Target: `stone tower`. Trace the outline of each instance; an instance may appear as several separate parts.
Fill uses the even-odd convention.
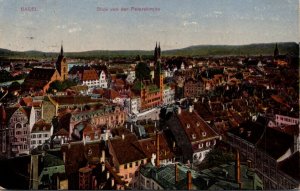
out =
[[[63,54],[63,45],[61,45],[61,50],[57,60],[56,65],[55,64],[56,69],[60,75],[62,81],[68,79],[68,66],[66,60],[66,59]]]

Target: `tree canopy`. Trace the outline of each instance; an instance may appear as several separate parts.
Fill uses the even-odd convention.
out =
[[[136,74],[136,78],[140,80],[144,80],[149,79],[151,78],[150,73],[151,71],[147,64],[143,62],[141,62],[137,64],[135,70]]]
[[[70,87],[78,85],[77,84],[77,83],[71,80],[67,80],[61,81],[57,80],[53,82],[52,82],[49,87],[48,92],[53,92],[54,90],[58,91],[62,91]]]

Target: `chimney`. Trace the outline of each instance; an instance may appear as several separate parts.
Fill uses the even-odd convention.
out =
[[[103,173],[105,170],[105,164],[103,162],[101,165],[101,172]]]
[[[104,164],[105,160],[105,150],[102,150],[102,154],[100,160],[100,162],[103,162]]]
[[[65,164],[66,162],[66,152],[63,152],[63,160]]]
[[[195,106],[191,105],[189,107],[189,112],[192,113],[193,111],[193,107]]]
[[[110,177],[110,172],[108,170],[106,174],[106,179],[108,180]]]
[[[192,180],[191,171],[187,171],[187,190],[192,190]]]
[[[181,108],[179,106],[178,109],[177,114],[181,114]]]
[[[240,161],[239,152],[237,149],[236,154],[236,161],[235,168],[236,174],[235,172],[236,176],[236,182],[239,183],[240,183]]]
[[[133,132],[133,124],[131,124],[130,131]]]
[[[159,155],[159,135],[157,130],[156,135],[156,166],[159,167],[160,166]]]
[[[239,187],[239,190],[242,190],[242,182],[240,182],[238,183]]]
[[[248,168],[252,168],[252,161],[251,160],[247,160],[247,164]]]
[[[178,183],[179,179],[179,176],[178,165],[179,164],[175,163],[175,184]]]
[[[111,181],[111,187],[113,188],[115,184],[114,179],[112,176]]]
[[[96,188],[97,182],[96,177],[94,176],[92,176],[92,184],[91,182],[92,186],[92,189],[96,189],[97,187]]]

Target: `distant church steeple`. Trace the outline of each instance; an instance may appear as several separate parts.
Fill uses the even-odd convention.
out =
[[[274,58],[278,57],[279,56],[279,52],[277,42],[275,47],[274,54]]]
[[[159,58],[160,60],[161,54],[160,41],[158,47],[157,45],[157,41],[156,44],[154,52],[154,59],[156,63],[158,60]]]
[[[57,60],[57,61],[55,65],[55,67],[58,72],[60,76],[62,81],[68,79],[68,66],[66,62],[66,59],[63,54],[64,53],[63,50],[63,44],[62,42],[61,47],[60,53]]]
[[[61,47],[60,55],[63,56],[63,42],[62,40]]]

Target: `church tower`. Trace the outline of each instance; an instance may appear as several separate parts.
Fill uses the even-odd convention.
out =
[[[163,73],[162,68],[162,64],[160,58],[161,54],[160,43],[158,47],[156,42],[155,52],[154,50],[155,63],[154,78],[154,82],[160,90],[160,94],[161,102],[163,101],[163,97],[164,83]]]
[[[161,55],[160,42],[158,47],[157,45],[157,41],[156,44],[154,51],[154,58],[155,64],[160,58]]]
[[[56,69],[60,75],[62,81],[68,79],[68,66],[66,62],[66,59],[63,54],[64,54],[63,49],[63,45],[61,45],[61,50],[57,60],[56,65],[55,64]]]

